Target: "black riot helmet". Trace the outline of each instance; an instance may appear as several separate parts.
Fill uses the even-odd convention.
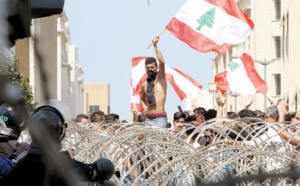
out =
[[[30,129],[31,131],[36,129],[45,130],[49,131],[52,136],[57,140],[61,140],[64,138],[65,132],[65,128],[67,128],[67,123],[70,119],[69,109],[65,103],[61,101],[55,99],[51,99],[44,102],[43,102],[37,106],[33,113],[31,123],[32,123]],[[33,135],[33,140],[35,140]]]
[[[19,136],[21,132],[25,127],[24,126],[24,121],[20,113],[16,113],[18,112],[11,106],[10,105],[5,103],[0,106],[0,116],[1,120],[0,125],[0,134],[8,136],[13,139],[17,139]]]

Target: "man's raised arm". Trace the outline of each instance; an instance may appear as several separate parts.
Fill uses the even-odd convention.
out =
[[[159,41],[159,37],[157,35],[152,41],[157,57],[157,59],[159,63],[159,74],[158,74],[160,78],[165,78],[165,62],[162,54],[157,45],[158,41]]]

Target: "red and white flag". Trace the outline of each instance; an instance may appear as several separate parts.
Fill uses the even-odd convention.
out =
[[[181,100],[182,100],[196,89],[201,89],[202,85],[200,84],[195,80],[191,77],[179,70],[175,68],[172,68],[166,65],[165,64],[166,79],[171,85],[176,93],[180,99]],[[146,81],[147,77],[147,74],[145,68],[145,61],[146,57],[135,57],[133,58],[132,59],[132,77],[131,81],[133,93],[133,95],[140,95],[141,88],[142,84]]]
[[[227,91],[232,91],[242,95],[248,95],[256,93],[261,93],[265,94],[267,92],[268,88],[264,80],[260,77],[255,68],[254,63],[252,59],[248,54],[244,53],[244,54],[235,60],[234,60],[228,64],[225,71],[221,73],[216,75],[214,80],[216,85],[217,90],[220,90],[223,94]]]
[[[238,5],[234,0],[188,0],[167,25],[166,28],[179,39],[186,43],[191,47],[196,50],[204,53],[213,51],[219,54],[223,54],[234,45],[244,42],[247,39],[254,27],[254,23],[252,21],[247,15]]]
[[[191,93],[194,92],[195,88],[198,89],[202,89],[202,85],[200,84],[195,80],[191,77],[179,70],[175,68],[172,68],[166,65],[165,64],[166,79],[171,85],[181,101],[187,96]]]
[[[131,110],[133,110],[133,109],[141,113],[144,113],[144,111],[140,103],[140,97],[139,95],[134,93],[133,88],[131,85]]]

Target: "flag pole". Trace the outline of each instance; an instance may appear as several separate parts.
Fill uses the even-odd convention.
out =
[[[165,27],[157,36],[160,37],[162,34],[166,29]],[[154,43],[151,42],[147,47],[146,49],[147,49]]]

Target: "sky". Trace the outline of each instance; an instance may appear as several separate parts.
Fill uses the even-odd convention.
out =
[[[120,115],[120,119],[130,121],[130,102],[131,94],[130,89],[131,67],[131,58],[139,56],[151,56],[156,57],[153,47],[146,49],[154,37],[159,34],[186,1],[186,0],[147,0],[93,0],[83,1],[65,0],[64,8],[67,16],[70,30],[70,43],[78,47],[79,64],[83,68],[84,72],[83,78],[85,83],[108,83],[110,86],[110,111]],[[202,85],[204,90],[208,88],[208,83],[213,81],[213,74],[212,59],[216,53],[202,53],[193,49],[170,33],[166,29],[161,36],[158,45],[168,66],[178,69],[189,75]],[[179,104],[184,110],[185,100],[181,101],[173,90],[172,86],[168,84],[166,105],[165,106],[167,113],[173,113],[178,111]]]

